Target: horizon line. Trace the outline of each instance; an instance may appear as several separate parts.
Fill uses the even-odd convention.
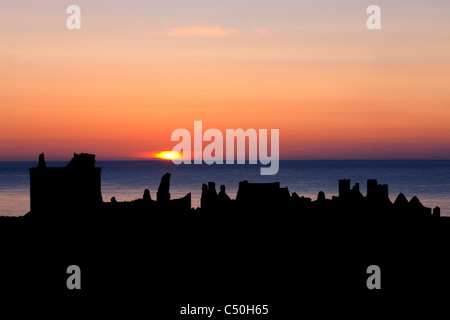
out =
[[[391,159],[387,158],[322,158],[300,159],[279,159],[279,161],[450,161],[450,158],[415,158],[411,159],[401,158],[395,158]],[[144,161],[167,162],[173,162],[170,160],[160,159],[154,158],[150,159],[136,158],[127,158],[114,158],[100,159],[96,159],[96,162],[121,161]],[[37,161],[37,159],[27,159],[23,160],[9,159],[1,159],[0,157],[0,162],[30,162]],[[63,159],[60,158],[56,159],[46,159],[46,161],[55,162],[66,162],[71,160],[69,159]],[[247,162],[244,164],[249,164],[247,159],[243,159]],[[226,161],[224,158],[224,165],[226,165]],[[218,165],[215,162],[214,165]],[[183,165],[189,165],[188,163]],[[203,162],[202,164],[207,164]],[[237,159],[233,160],[237,161]],[[232,163],[237,164],[239,163]]]

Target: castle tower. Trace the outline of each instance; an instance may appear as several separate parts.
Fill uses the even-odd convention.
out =
[[[101,168],[95,167],[95,155],[83,153],[79,154],[74,154],[73,158],[66,167],[47,167],[45,161],[43,153],[39,157],[39,163],[38,167],[29,169],[30,175],[30,206],[31,212],[57,212],[62,214],[69,211],[76,211],[80,212],[94,207],[98,204],[102,202],[101,185]]]
[[[348,195],[350,191],[350,183],[351,183],[350,179],[341,179],[343,180],[339,180],[339,198],[343,198],[347,196],[349,196]]]

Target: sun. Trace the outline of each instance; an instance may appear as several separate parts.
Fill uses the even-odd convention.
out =
[[[177,159],[182,157],[182,154],[178,152],[170,151],[163,151],[156,154],[155,155],[156,158],[167,160],[172,160]]]

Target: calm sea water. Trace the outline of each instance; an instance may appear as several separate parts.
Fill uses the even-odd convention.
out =
[[[171,196],[176,199],[191,191],[193,208],[199,206],[202,184],[211,181],[215,181],[218,189],[221,184],[226,185],[227,193],[234,199],[240,181],[245,180],[252,182],[270,182],[279,181],[282,186],[288,186],[290,191],[316,199],[318,191],[324,191],[328,199],[338,194],[338,180],[344,178],[351,179],[353,183],[360,182],[362,194],[366,194],[366,179],[376,178],[380,184],[389,184],[389,195],[393,201],[401,191],[409,198],[417,195],[424,205],[431,207],[440,206],[442,214],[450,216],[450,160],[424,161],[373,161],[281,161],[279,173],[275,176],[259,176],[259,165],[175,165],[169,161],[98,161],[97,166],[102,167],[102,192],[104,201],[109,201],[113,195],[118,201],[131,200],[142,197],[144,189],[148,188],[153,199],[156,199],[156,192],[163,174],[167,172],[171,173]],[[29,177],[28,168],[36,166],[38,162],[0,162],[0,215],[18,216],[29,212]],[[54,162],[48,161],[46,166],[65,166],[66,162]]]

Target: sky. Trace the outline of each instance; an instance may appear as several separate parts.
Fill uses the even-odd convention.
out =
[[[232,129],[280,129],[280,155],[282,159],[450,159],[450,0],[368,1],[359,0],[327,1],[260,0],[132,1],[103,0],[93,1],[19,1],[1,0],[0,5],[0,160],[34,160],[43,151],[49,160],[68,160],[74,152],[94,152],[99,160],[128,159],[172,149],[171,133],[177,128],[186,128],[193,134],[193,121],[202,120],[203,128]],[[66,28],[67,6],[75,4],[81,7],[81,31]],[[366,8],[373,3],[381,7],[381,30],[368,30]]]

